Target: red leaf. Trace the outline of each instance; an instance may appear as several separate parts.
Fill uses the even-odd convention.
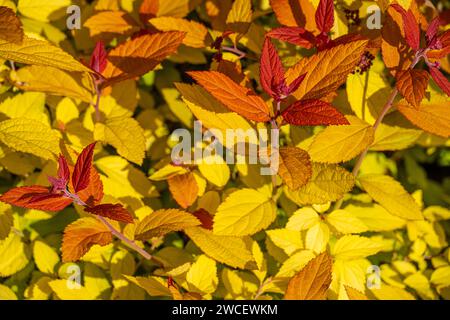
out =
[[[13,205],[25,208],[49,211],[60,211],[72,203],[71,199],[65,197],[61,194],[51,193],[48,187],[40,186],[34,185],[36,186],[28,186],[13,188],[0,196],[0,201]]]
[[[270,39],[271,38],[266,38],[264,42],[260,62],[260,78],[261,84],[264,90],[276,100],[279,98],[277,92],[273,90],[277,88],[284,82],[284,70],[281,61],[275,48]]]
[[[103,72],[106,67],[107,61],[107,53],[104,46],[103,42],[99,41],[100,42],[97,42],[94,50],[91,56],[90,63],[90,68],[99,73]]]
[[[434,43],[437,38],[437,33],[439,29],[440,23],[440,19],[438,15],[437,17],[432,20],[428,26],[425,37],[426,38],[427,46],[433,46]]]
[[[95,142],[83,149],[76,162],[72,176],[72,183],[74,191],[77,192],[82,190],[86,188],[89,184],[90,170],[92,166],[93,153],[95,146]]]
[[[334,22],[334,5],[333,0],[320,0],[318,7],[315,14],[315,18],[316,24],[318,28],[321,32],[326,33],[330,31],[333,26]]]
[[[68,164],[64,156],[62,155],[60,155],[58,161],[59,166],[58,167],[58,178],[61,178],[65,180],[65,181],[69,181],[70,177],[70,172]]]
[[[91,207],[85,207],[85,211],[93,214],[109,218],[113,220],[119,221],[127,223],[133,223],[133,218],[131,214],[120,204],[102,204]]]
[[[438,68],[432,67],[430,67],[429,70],[431,75],[433,79],[440,88],[449,96],[450,96],[450,83],[444,75],[440,72]]]
[[[402,15],[404,27],[405,38],[407,42],[412,49],[417,50],[420,48],[420,31],[419,26],[410,8],[407,12],[404,8],[397,4],[392,4],[392,6],[396,11]]]
[[[201,223],[201,227],[206,228],[204,229],[212,230],[213,228],[213,217],[209,212],[204,209],[201,208],[192,213]]]
[[[304,79],[307,73],[304,73],[292,81],[289,85],[287,90],[287,94],[289,94],[289,95],[297,90],[300,85]]]
[[[279,27],[272,30],[266,34],[266,36],[280,40],[309,49],[312,48],[315,43],[315,36],[310,32],[301,27]]]
[[[290,124],[302,126],[329,125],[348,125],[349,123],[347,119],[329,103],[320,100],[312,99],[301,100],[292,104],[282,112],[283,118]]]

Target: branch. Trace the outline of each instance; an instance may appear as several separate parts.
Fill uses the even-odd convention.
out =
[[[385,116],[391,108],[396,97],[398,93],[398,89],[396,87],[392,92],[382,110],[380,114],[376,120],[373,126],[373,130],[375,134],[375,132],[381,123]],[[352,171],[353,176],[356,178],[358,174],[364,159],[368,152],[370,147],[370,144],[360,155]],[[415,56],[409,68],[409,69],[413,69],[420,60],[424,55],[424,51],[418,51]],[[334,207],[334,210],[339,210],[343,203],[343,198],[340,198],[338,202],[337,201]]]
[[[223,45],[222,50],[234,53],[238,55],[238,59],[241,59],[245,57],[246,55],[246,53],[240,50],[236,47],[230,47],[224,46]]]
[[[122,233],[118,230],[113,227],[104,217],[98,215],[94,215],[97,219],[101,221],[111,232],[114,235],[130,247],[141,255],[148,260],[153,260],[162,266],[163,266],[163,262],[157,258],[151,255],[143,249],[137,245],[134,241],[128,238]],[[72,199],[76,204],[86,207],[88,205],[83,201],[81,200],[77,194],[73,194],[66,189],[64,192],[65,196]]]

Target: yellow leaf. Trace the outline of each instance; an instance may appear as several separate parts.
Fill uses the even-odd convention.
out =
[[[246,272],[241,271],[237,270],[231,270],[228,268],[223,268],[221,275],[221,279],[226,291],[225,299],[253,299],[258,289],[259,285],[257,278],[253,275]]]
[[[324,222],[319,222],[310,228],[306,233],[305,244],[305,248],[311,250],[316,253],[323,252],[326,248],[329,242],[330,234],[329,228]]]
[[[51,280],[48,284],[53,291],[59,299],[64,300],[92,300],[96,298],[94,294],[93,294],[83,286],[79,286],[75,283],[70,280],[61,279],[57,280]]]
[[[320,217],[314,209],[310,207],[305,207],[299,209],[293,213],[286,224],[286,228],[292,230],[300,231],[309,229],[320,222]]]
[[[34,243],[33,252],[33,256],[36,264],[39,270],[44,273],[49,274],[54,274],[56,271],[56,266],[61,261],[56,251],[46,243],[40,240],[36,240]]]
[[[73,120],[78,119],[79,117],[79,111],[77,106],[71,98],[66,97],[62,99],[61,100],[56,107],[56,119],[59,123],[66,124],[67,124]]]
[[[363,222],[353,215],[345,210],[340,210],[336,210],[332,212],[326,216],[326,222],[333,227],[339,232],[344,234],[357,233],[361,233],[369,230]]]
[[[234,1],[226,19],[227,29],[241,34],[245,34],[249,27],[252,20],[251,0],[238,0]]]
[[[16,73],[12,74],[14,85],[19,88],[26,91],[33,91],[44,92],[53,95],[77,98],[88,103],[92,103],[92,90],[90,80],[87,78],[85,73],[70,73],[56,68],[45,66],[36,66],[21,67]]]
[[[32,154],[45,159],[55,159],[60,152],[59,141],[60,139],[57,132],[53,130],[39,121],[30,119],[21,118],[19,119],[11,119],[0,122],[0,141],[12,148],[18,151]]]
[[[22,241],[20,236],[15,233],[16,232],[11,232],[8,237],[4,240],[0,241],[0,257],[3,257],[0,261],[0,277],[8,277],[23,269],[27,264],[29,260],[28,259],[27,251],[28,249]]]
[[[27,93],[18,94],[8,98],[3,101],[0,105],[0,112],[12,119],[20,118],[31,119],[37,120],[48,126],[50,126],[48,113],[45,107],[45,95],[42,93],[25,92]]]
[[[8,287],[4,285],[0,284],[0,300],[17,300],[17,297],[15,293]]]
[[[415,298],[412,294],[405,290],[401,288],[384,284],[382,284],[380,288],[375,288],[371,290],[371,292],[377,299],[382,300],[415,300]]]
[[[154,173],[149,177],[152,180],[157,181],[161,181],[166,180],[175,176],[184,174],[189,173],[187,169],[181,166],[177,166],[170,164],[168,164],[163,167]]]
[[[214,235],[211,231],[198,227],[194,227],[185,229],[185,232],[198,247],[207,255],[215,260],[236,268],[245,269],[255,269],[256,265],[250,247],[249,238],[241,238],[233,236],[228,236]]]
[[[390,151],[406,149],[416,142],[419,138],[421,134],[421,130],[410,129],[394,126],[395,127],[380,124],[375,132],[375,136],[374,141],[369,150],[380,151]]]
[[[186,275],[186,279],[188,286],[189,292],[196,292],[202,294],[211,294],[215,292],[217,288],[218,284],[217,270],[215,261],[211,259],[204,255],[200,255],[194,265],[193,263]]]
[[[11,227],[13,226],[14,220],[11,209],[10,205],[4,203],[0,203],[0,241],[6,239],[11,231]]]
[[[437,268],[432,274],[430,279],[431,283],[437,286],[450,286],[450,266],[442,266],[444,267]]]
[[[99,267],[94,264],[90,263],[86,263],[84,266],[84,286],[95,299],[109,299],[111,295],[111,285],[109,280],[103,270]]]
[[[34,0],[19,0],[18,5],[18,9],[21,14],[25,16],[36,20],[43,21],[53,21],[58,19],[66,15],[66,10],[71,4],[71,0],[56,0],[41,2]]]
[[[324,252],[313,259],[298,273],[290,280],[284,298],[288,300],[324,300],[326,297],[326,293],[330,285],[331,281],[332,258],[328,253]]]
[[[333,248],[332,253],[335,259],[348,260],[354,260],[366,257],[375,254],[380,251],[382,247],[379,243],[372,240],[368,238],[354,235],[346,235],[338,239]]]
[[[125,118],[117,117],[106,121],[105,123],[96,123],[94,131],[94,139],[110,144],[116,148],[119,154],[130,161],[140,165],[142,164],[145,154],[145,140],[144,131],[140,126],[137,121],[132,118]]]
[[[7,60],[11,60],[20,63],[52,67],[69,71],[88,72],[93,72],[91,70],[76,60],[68,53],[44,40],[38,40],[25,36],[21,44],[15,44],[0,39],[0,58]]]
[[[183,44],[191,47],[198,48],[202,48],[211,44],[211,37],[208,32],[207,28],[203,25],[197,22],[179,18],[171,17],[157,17],[149,20],[149,23],[157,29],[161,31],[181,31],[186,32],[186,36],[183,40]]]
[[[252,189],[243,189],[232,193],[226,199],[218,208],[214,218],[214,224],[213,229],[215,234],[220,235],[230,235],[239,236],[250,235],[268,227],[274,220],[276,216],[276,210],[274,202],[264,194]]]
[[[408,220],[419,220],[423,218],[421,211],[418,205],[409,193],[408,194],[401,184],[389,176],[372,174],[360,176],[359,181],[366,192],[376,201],[392,214]]]
[[[386,81],[382,76],[382,71],[384,66],[380,60],[376,59],[373,66],[366,72],[362,74],[356,72],[353,74],[349,74],[346,83],[346,91],[349,103],[356,116],[372,125],[374,124],[376,119],[380,113],[384,103],[388,100],[391,89],[388,85]]]
[[[167,286],[167,280],[160,277],[153,276],[147,277],[134,277],[125,275],[124,277],[129,281],[142,288],[151,296],[172,296]]]
[[[312,173],[310,158],[309,154],[305,151],[299,148],[293,147],[283,147],[279,149],[280,159],[279,168],[278,172],[286,184],[290,189],[295,190],[306,184],[311,177]]]
[[[364,51],[367,44],[367,40],[360,40],[347,43],[325,50],[306,58],[302,58],[297,64],[287,70],[286,75],[287,83],[291,83],[295,79],[301,75],[306,73],[305,78],[293,95],[298,99],[323,99],[336,90],[341,84],[345,82],[347,76],[355,67],[360,60],[361,56]]]
[[[356,117],[352,116],[346,116],[350,123],[350,125],[335,126],[329,126],[327,127],[316,135],[309,149],[309,153],[313,162],[338,163],[347,161],[352,159],[362,152],[373,142],[374,132],[372,126]]]
[[[332,283],[330,289],[330,298],[333,298],[341,300],[345,300],[349,299],[345,286],[349,286],[355,289],[360,291],[364,291],[366,286],[366,273],[367,269],[370,265],[370,262],[366,259],[349,260],[345,260],[335,259],[333,265],[333,278]]]
[[[157,237],[162,236],[170,232],[183,230],[183,229],[196,226],[200,224],[200,221],[193,215],[185,211],[174,209],[162,209],[154,212],[145,217],[137,226],[135,232],[135,238],[138,240],[143,240],[150,239],[153,237]]]
[[[303,245],[301,237],[301,232],[289,229],[273,229],[266,231],[267,235],[274,244],[280,248],[289,256],[295,252],[303,248]]]
[[[352,189],[354,184],[354,178],[352,174],[344,169],[336,165],[331,165],[316,163],[312,162],[312,174],[311,178],[307,184],[301,187],[297,191],[292,191],[287,188],[283,189],[289,199],[300,205],[311,204],[323,204],[329,201],[334,201],[342,197],[346,193]]]
[[[212,155],[214,156],[209,156],[202,158],[201,163],[198,164],[198,168],[200,172],[208,181],[217,186],[221,187],[225,186],[228,181],[230,177],[230,170],[228,166],[222,157],[218,155]]]
[[[283,262],[277,274],[276,273],[276,278],[289,278],[293,276],[305,266],[310,261],[316,256],[312,251],[308,250],[302,250],[295,253]]]
[[[385,209],[381,206],[377,204],[356,204],[351,203],[343,209],[348,212],[366,225],[369,231],[387,231],[396,229],[401,228],[405,226],[406,220],[400,218],[396,216],[391,214]]]
[[[112,196],[116,198],[122,198],[131,197],[140,199],[146,197],[153,197],[159,195],[155,189],[155,188],[143,172],[130,164],[123,158],[116,156],[107,156],[96,161],[96,166],[102,173],[101,178],[104,188],[104,193]]]

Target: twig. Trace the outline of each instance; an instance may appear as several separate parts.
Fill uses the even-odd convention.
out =
[[[122,233],[116,229],[103,217],[98,215],[94,215],[97,219],[101,221],[111,232],[114,235],[133,249],[141,255],[148,260],[154,259],[153,260],[162,266],[164,264],[157,258],[156,258],[137,245],[134,241],[128,238]],[[84,201],[80,199],[78,195],[70,192],[66,189],[64,192],[65,196],[72,199],[76,204],[83,206],[88,206]]]
[[[241,59],[245,57],[246,55],[246,53],[240,50],[236,47],[233,47],[223,46],[221,49],[225,51],[231,52],[234,53],[238,55],[238,59]]]
[[[375,122],[373,126],[373,132],[375,132],[381,123],[385,116],[391,108],[396,97],[398,93],[398,89],[396,87],[392,92],[378,117]],[[358,174],[364,159],[368,152],[370,147],[370,145],[364,149],[364,150],[360,155],[352,171],[353,176],[356,178]],[[409,68],[409,69],[413,69],[420,60],[424,55],[424,51],[418,51],[415,56]],[[339,210],[343,203],[343,198],[340,198],[336,203],[333,210]]]

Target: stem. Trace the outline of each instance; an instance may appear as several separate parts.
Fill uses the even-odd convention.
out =
[[[96,118],[96,122],[100,122],[100,113],[99,106],[100,102],[101,90],[98,85],[98,84],[94,79],[96,94],[96,102],[94,108],[95,106]]]
[[[388,112],[391,108],[396,97],[398,93],[398,89],[396,87],[392,92],[382,110],[380,114],[374,123],[373,128],[374,134],[377,129]],[[364,159],[368,152],[370,147],[370,144],[360,155],[352,171],[353,176],[356,178],[358,174]],[[409,68],[409,69],[413,69],[415,66],[424,55],[424,51],[418,51],[415,56]],[[343,203],[343,198],[340,198],[336,203],[333,210],[339,210]]]
[[[154,257],[137,245],[135,242],[128,238],[123,234],[119,231],[114,228],[104,217],[96,215],[97,219],[99,219],[111,232],[113,234],[118,238],[125,243],[144,257],[145,259],[150,260]]]
[[[246,55],[246,53],[240,50],[236,47],[232,47],[224,46],[223,45],[222,50],[234,53],[238,55],[238,59],[241,59],[245,57]]]
[[[10,66],[13,71],[16,71],[16,69],[14,61],[10,60],[9,61]]]
[[[111,232],[114,235],[133,249],[140,254],[146,259],[149,260],[153,259],[153,260],[163,266],[163,263],[157,258],[156,258],[137,245],[134,241],[128,238],[122,233],[116,229],[103,217],[98,215],[94,215],[97,219],[101,221]],[[70,192],[66,189],[64,192],[65,196],[73,200],[77,204],[83,206],[87,206],[87,204],[79,198],[79,196]]]

